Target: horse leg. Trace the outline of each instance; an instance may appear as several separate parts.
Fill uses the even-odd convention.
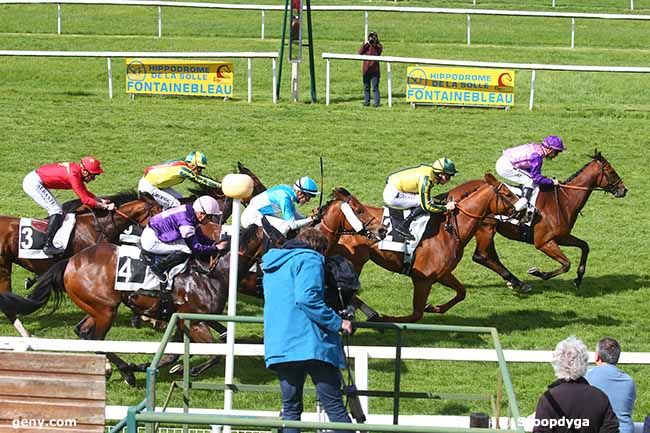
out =
[[[377,320],[380,316],[378,312],[368,305],[360,298],[355,294],[351,299],[351,305],[356,309],[361,310],[366,317],[368,321],[373,321]]]
[[[544,272],[536,267],[529,269],[528,274],[538,277],[544,280],[547,280],[560,274],[568,272],[570,268],[570,261],[561,250],[555,240],[551,240],[539,248],[538,249],[554,260],[560,263],[562,267],[550,272]]]
[[[456,294],[451,300],[444,304],[440,304],[435,307],[428,303],[425,307],[425,312],[443,314],[456,304],[465,299],[466,295],[466,290],[464,286],[452,273],[449,273],[442,277],[438,282],[454,290]]]
[[[427,299],[431,289],[432,285],[435,281],[434,279],[418,279],[412,278],[414,287],[413,302],[413,309],[411,315],[401,316],[379,316],[378,321],[386,322],[409,323],[413,323],[418,321],[423,317]]]
[[[11,268],[12,264],[5,259],[0,259],[0,293],[4,293],[11,292]],[[11,324],[12,323],[15,328],[21,337],[28,338],[32,336],[24,327],[22,323],[15,314],[10,314],[6,316]]]
[[[507,283],[508,287],[512,288],[521,293],[527,293],[532,290],[531,286],[521,281],[505,267],[501,261],[495,247],[494,237],[497,231],[481,227],[475,236],[476,242],[476,246],[474,254],[472,258],[473,261],[486,267],[499,274]]]
[[[577,289],[581,285],[584,274],[586,270],[586,265],[590,249],[587,242],[574,236],[569,234],[569,235],[558,240],[558,244],[562,246],[571,246],[575,247],[580,248],[581,252],[580,262],[578,268],[577,273],[577,277],[574,281],[574,284]]]
[[[215,341],[208,325],[205,322],[191,323],[189,330],[186,330],[189,334],[191,341],[201,343],[214,343]],[[213,356],[206,361],[194,367],[190,367],[190,375],[195,377],[220,362],[222,356]],[[184,370],[183,364],[178,364],[170,370],[170,373],[177,374],[182,374]]]

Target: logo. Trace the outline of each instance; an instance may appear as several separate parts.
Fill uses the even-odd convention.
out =
[[[499,75],[498,80],[498,87],[513,87],[513,83],[514,81],[512,75],[509,73],[503,73]]]
[[[127,79],[130,81],[144,81],[146,74],[146,68],[144,64],[140,61],[135,60],[137,61],[133,61],[127,65]]]
[[[418,68],[411,70],[407,78],[407,87],[416,88],[423,88],[426,86],[427,80],[426,72],[423,69]]]

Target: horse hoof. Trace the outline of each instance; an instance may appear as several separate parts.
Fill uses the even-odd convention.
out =
[[[108,361],[106,361],[105,366],[105,375],[106,379],[109,379],[112,375],[113,371],[112,364]]]
[[[514,291],[520,294],[527,294],[531,292],[533,287],[528,284],[522,283],[521,284],[513,288]]]
[[[578,289],[580,287],[582,280],[581,278],[577,278],[573,280],[573,283],[576,289]]]
[[[531,267],[527,272],[531,275],[536,275],[540,273],[540,272],[539,268],[535,267]]]
[[[121,371],[122,376],[126,384],[130,386],[131,387],[135,387],[136,383],[135,375],[130,371],[127,372]]]
[[[426,304],[424,308],[424,312],[430,313],[434,313],[434,307],[430,304]]]

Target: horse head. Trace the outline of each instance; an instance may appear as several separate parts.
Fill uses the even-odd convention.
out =
[[[319,222],[322,230],[336,237],[345,234],[358,234],[366,237],[370,239],[381,240],[386,236],[387,230],[382,224],[380,220],[375,218],[361,202],[344,188],[338,187],[332,191],[331,199],[319,209],[315,219]]]
[[[515,213],[514,203],[519,199],[504,183],[499,181],[490,173],[485,173],[484,178],[487,183],[492,189],[495,195],[495,200],[490,203],[489,212],[493,214],[511,216]]]
[[[596,148],[592,157],[592,162],[596,163],[599,169],[599,174],[596,181],[596,185],[606,191],[618,198],[624,197],[628,191],[623,181],[612,166],[602,155]]]

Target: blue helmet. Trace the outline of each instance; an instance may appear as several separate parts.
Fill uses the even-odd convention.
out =
[[[307,176],[304,176],[297,180],[294,185],[294,189],[298,191],[302,192],[310,196],[315,196],[319,194],[317,183],[311,178]]]

